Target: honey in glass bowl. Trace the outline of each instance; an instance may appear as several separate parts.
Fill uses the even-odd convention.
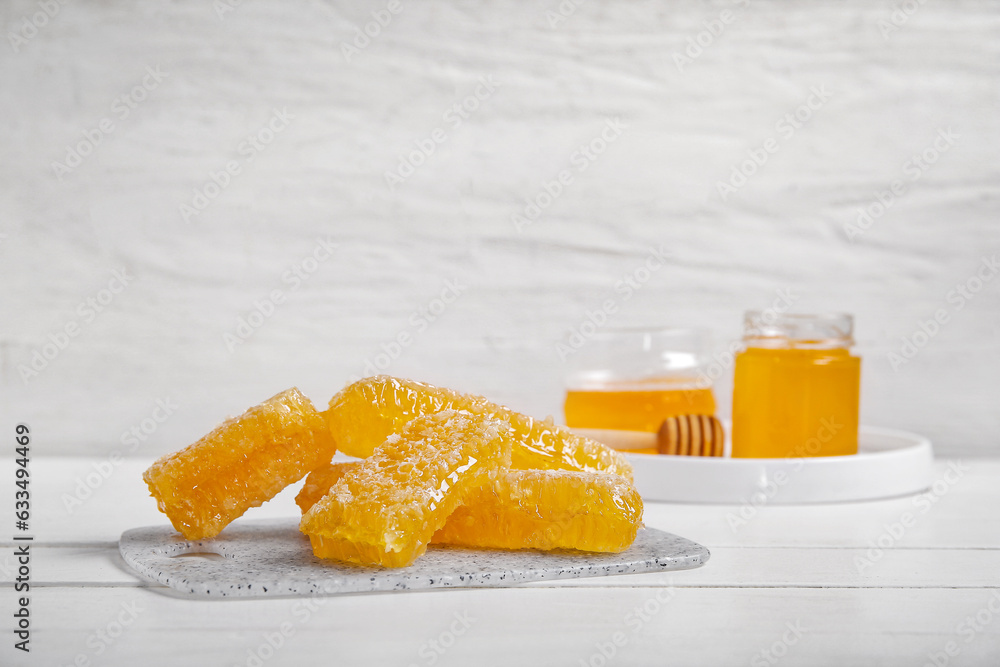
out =
[[[687,414],[701,414],[714,415],[716,408],[714,396],[711,387],[702,386],[696,377],[686,379],[665,377],[628,382],[612,382],[588,388],[571,388],[566,391],[565,413],[567,425],[582,428],[629,430],[656,432],[666,417]]]
[[[736,356],[733,402],[732,456],[736,458],[773,458],[852,455],[858,452],[858,436],[861,359],[850,352],[853,341],[853,317],[845,314],[823,315],[776,314],[772,311],[746,313],[744,325],[744,350]]]
[[[566,424],[574,428],[627,430],[657,432],[666,417],[687,414],[715,415],[716,405],[710,379],[704,371],[707,358],[708,339],[704,331],[693,329],[621,329],[599,332],[578,352],[567,380],[565,411]],[[654,448],[640,453],[657,453]]]

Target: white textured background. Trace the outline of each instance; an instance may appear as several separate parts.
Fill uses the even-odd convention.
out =
[[[198,438],[219,420],[294,384],[321,404],[401,331],[413,338],[388,371],[479,392],[538,415],[561,414],[563,365],[554,346],[607,298],[619,299],[613,326],[671,324],[710,326],[722,341],[739,335],[742,310],[770,305],[778,290],[792,288],[801,311],[846,310],[857,315],[859,350],[864,356],[863,422],[925,432],[945,456],[997,455],[1000,444],[1000,279],[994,278],[960,310],[947,294],[1000,250],[1000,6],[997,2],[928,0],[886,37],[879,23],[892,20],[894,2],[617,3],[587,0],[553,29],[545,14],[558,6],[553,2],[407,2],[376,39],[347,62],[341,48],[384,2],[273,2],[246,0],[221,16],[211,2],[71,2],[33,33],[25,24],[41,5],[19,0],[0,3],[4,42],[0,47],[0,380],[4,434],[16,420],[33,424],[37,453],[103,453],[122,448],[121,435],[151,416],[158,398],[180,406],[135,452],[152,456]],[[740,191],[721,201],[716,185],[768,137],[779,137],[779,148]],[[415,173],[390,193],[383,174],[438,127],[447,138]],[[510,219],[562,169],[572,169],[573,181],[534,223],[518,231]],[[287,300],[232,354],[223,339],[254,306],[276,288]],[[232,159],[242,171],[200,214],[185,222],[178,208]],[[914,358],[894,371],[886,357],[940,308],[950,319]],[[858,239],[844,229],[896,179],[906,180],[906,192]],[[627,301],[614,285],[661,245],[673,258]],[[61,181],[52,166],[106,117],[115,129]],[[281,275],[310,254],[318,236],[339,244],[336,253],[294,291]],[[628,127],[582,174],[570,161],[579,145],[597,137],[609,117]],[[735,19],[682,73],[673,58],[726,8]],[[21,370],[54,334],[75,320],[81,332],[35,376],[23,381]],[[84,321],[77,304],[97,295],[120,266],[135,278],[93,321]],[[816,85],[831,96],[792,137],[780,137],[774,124],[806,101]],[[959,138],[914,182],[903,165],[949,127]],[[410,317],[430,304],[450,279],[465,289],[427,330],[417,331]],[[457,129],[443,117],[450,107],[475,91],[481,76],[500,84]],[[250,161],[239,146],[284,108],[295,118]],[[140,84],[148,66],[167,75],[124,120],[114,101]]]

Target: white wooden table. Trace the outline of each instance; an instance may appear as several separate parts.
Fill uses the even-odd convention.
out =
[[[109,467],[94,490],[86,487],[88,474],[110,465],[95,458],[40,458],[32,462],[31,654],[13,650],[12,616],[16,603],[12,505],[13,491],[6,492],[0,571],[4,585],[2,665],[437,665],[879,665],[1000,665],[1000,460],[938,461],[934,490],[928,495],[875,502],[801,507],[761,507],[739,524],[740,507],[647,503],[645,523],[703,543],[713,551],[710,562],[699,570],[531,584],[508,589],[466,589],[360,595],[315,599],[209,601],[183,598],[134,577],[118,556],[117,537],[128,528],[165,522],[139,479],[149,460],[128,460]],[[260,518],[297,515],[292,489],[251,515]],[[1,460],[3,479],[13,480],[13,462]],[[69,511],[67,499],[91,494]]]

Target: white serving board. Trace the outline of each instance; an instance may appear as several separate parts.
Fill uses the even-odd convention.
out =
[[[314,558],[308,540],[298,529],[298,520],[239,521],[226,528],[217,538],[187,541],[168,525],[130,529],[121,536],[119,550],[126,563],[145,579],[168,586],[187,595],[215,598],[232,597],[286,597],[456,587],[505,587],[522,582],[687,569],[703,566],[710,556],[707,547],[657,529],[641,528],[633,545],[621,554],[604,554],[563,551],[544,552],[533,550],[512,551],[467,549],[432,545],[411,567],[392,569],[353,566]],[[187,554],[206,554],[222,556],[209,558]]]
[[[917,493],[928,488],[932,480],[933,449],[929,440],[919,435],[890,429],[862,426],[859,433],[859,454],[846,456],[762,459],[728,458],[728,442],[725,457],[705,457],[624,453],[633,466],[635,486],[645,501],[764,505],[818,503],[870,500]]]

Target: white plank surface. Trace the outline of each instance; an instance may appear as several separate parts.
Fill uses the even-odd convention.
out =
[[[705,325],[727,338],[737,335],[743,309],[770,306],[778,290],[793,289],[798,310],[854,311],[864,363],[863,420],[929,434],[943,456],[995,455],[1000,424],[999,280],[988,282],[970,301],[948,299],[1000,247],[1000,123],[996,83],[1000,70],[1000,14],[991,0],[922,3],[904,25],[885,37],[879,23],[892,19],[895,0],[795,3],[679,0],[666,6],[591,0],[553,29],[545,16],[558,2],[410,2],[373,43],[348,63],[340,50],[385,2],[244,2],[220,18],[213,2],[68,2],[17,52],[6,38],[0,53],[0,310],[0,434],[21,420],[39,428],[39,448],[49,453],[106,455],[167,398],[179,407],[140,447],[151,456],[199,438],[222,418],[295,384],[321,404],[402,332],[414,338],[387,370],[480,393],[540,416],[561,414],[563,366],[554,348],[608,297],[620,300],[609,325]],[[629,127],[533,224],[519,233],[510,221],[615,116]],[[722,202],[716,187],[822,84],[831,97],[735,195]],[[392,193],[383,175],[438,126],[449,133],[433,156]],[[243,170],[190,225],[178,209],[233,159]],[[107,116],[116,126],[78,168],[59,181],[51,166]],[[843,229],[898,178],[908,190],[860,239],[850,240]],[[950,319],[913,360],[894,371],[887,357],[941,308]],[[223,338],[276,288],[287,298],[250,338],[230,352]],[[734,22],[682,73],[673,61],[724,9],[734,12]],[[627,302],[614,285],[661,245],[673,255]],[[74,321],[81,332],[27,385],[18,370]],[[295,118],[252,162],[239,152],[242,143],[285,107]],[[122,266],[134,280],[91,322],[77,312]],[[960,136],[918,180],[907,180],[904,164],[931,145],[942,127]],[[329,235],[340,248],[298,287],[281,277]],[[501,84],[458,128],[442,118],[490,75]],[[150,66],[167,75],[125,119],[112,106],[141,82]],[[423,331],[414,324],[451,279],[460,281],[462,295]],[[0,2],[0,24],[15,31],[40,10],[35,0]],[[729,393],[724,383],[718,393],[725,412]]]
[[[997,499],[998,460],[977,459],[961,462],[962,475],[953,486],[937,486],[941,493],[878,501],[807,506],[763,506],[742,525],[735,521],[752,507],[646,503],[644,518],[646,525],[672,532],[709,546],[866,547],[888,540],[900,547],[1000,548],[1000,503]],[[128,528],[166,523],[165,517],[159,513],[140,476],[152,459],[125,459],[105,481],[94,470],[108,463],[81,457],[76,458],[40,458],[33,463],[32,483],[35,491],[33,533],[38,544],[112,543]],[[293,485],[273,500],[247,513],[244,519],[300,516],[293,500],[299,485]],[[13,478],[11,459],[0,459],[0,480]],[[914,517],[898,539],[891,534],[907,512]],[[0,507],[0,525],[10,525],[12,504]],[[955,462],[936,462],[936,478],[942,479]],[[91,482],[101,481],[88,498],[81,500],[90,474]],[[7,538],[0,534],[0,545]]]
[[[559,587],[620,588],[673,586],[679,588],[703,587],[716,588],[813,588],[819,585],[829,588],[1000,588],[1000,549],[888,548],[879,553],[857,548],[792,547],[788,548],[749,547],[712,547],[711,563],[696,570],[538,582],[523,585],[533,587]],[[60,547],[36,545],[33,549],[33,585],[48,587],[71,585],[162,588],[159,584],[146,582],[133,572],[119,556],[117,544]],[[16,575],[15,561],[9,547],[0,558],[0,584],[11,585]]]
[[[325,599],[311,611],[304,600],[208,602],[177,599],[146,589],[39,589],[33,596],[39,629],[33,640],[38,649],[29,662],[12,655],[9,645],[0,648],[5,665],[67,665],[82,653],[102,665],[148,664],[152,658],[159,665],[245,665],[250,651],[257,650],[287,622],[288,638],[265,664],[290,666],[428,664],[429,643],[456,629],[456,617],[468,617],[469,627],[435,660],[438,665],[580,665],[621,631],[624,641],[614,663],[633,665],[745,665],[788,633],[787,622],[804,630],[781,664],[796,665],[919,665],[954,640],[966,665],[993,665],[1000,654],[1000,623],[993,621],[967,641],[955,628],[996,599],[991,591],[940,588],[896,590],[860,589],[617,589],[529,588],[354,596]],[[137,611],[134,621],[99,658],[90,646],[101,646],[96,632],[121,617],[124,605]],[[639,613],[648,604],[645,618]]]
[[[533,584],[510,589],[436,591],[347,596],[320,600],[206,601],[180,597],[168,589],[139,581],[118,558],[116,537],[124,528],[163,521],[138,478],[150,459],[128,459],[70,515],[58,497],[102,462],[90,458],[40,458],[31,465],[37,540],[32,546],[33,653],[26,659],[7,644],[0,646],[0,664],[62,666],[77,660],[103,665],[248,665],[264,654],[266,665],[432,665],[501,664],[556,665],[602,664],[599,656],[618,640],[612,665],[710,665],[767,664],[768,655],[790,665],[918,665],[950,649],[956,665],[995,665],[1000,653],[1000,548],[997,518],[1000,460],[975,460],[918,521],[900,535],[890,525],[915,507],[913,498],[819,506],[764,507],[739,531],[730,530],[726,517],[740,508],[647,503],[645,522],[705,543],[714,552],[706,567],[693,571]],[[14,551],[9,541],[0,545],[0,590],[5,601],[13,599]],[[296,516],[291,490],[254,513],[260,517]],[[11,460],[0,461],[0,476],[11,479]],[[942,479],[951,464],[941,461],[935,466]],[[282,645],[272,652],[268,640]]]

